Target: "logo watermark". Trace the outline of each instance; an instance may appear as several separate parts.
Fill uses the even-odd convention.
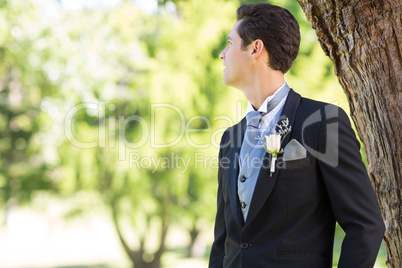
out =
[[[127,161],[127,155],[130,168],[142,168],[151,169],[155,172],[160,169],[181,169],[184,173],[192,163],[197,168],[217,168],[220,163],[217,157],[210,157],[196,151],[212,148],[218,149],[225,146],[233,147],[236,141],[238,147],[243,135],[239,133],[230,133],[229,138],[221,146],[219,138],[227,129],[243,119],[244,114],[240,100],[236,105],[236,121],[227,115],[218,115],[210,118],[200,115],[196,115],[189,117],[177,106],[167,103],[155,103],[150,105],[149,113],[145,118],[139,115],[117,116],[111,115],[106,117],[106,108],[112,113],[117,107],[113,104],[108,105],[104,102],[91,102],[83,103],[73,106],[66,114],[64,122],[64,131],[66,139],[74,146],[84,149],[98,148],[118,148],[118,161]],[[337,166],[339,162],[339,123],[336,119],[339,115],[339,108],[331,103],[323,108],[314,112],[301,124],[301,129],[291,131],[300,131],[301,135],[300,142],[311,156],[333,167]],[[99,120],[97,128],[98,136],[89,142],[81,140],[75,135],[74,130],[77,115],[80,111],[96,115]],[[169,139],[159,139],[161,130],[157,123],[158,115],[169,113],[172,117],[171,119],[179,126],[174,133],[169,133]],[[314,147],[307,144],[308,136],[311,132],[306,130],[314,124],[320,124],[321,132],[326,135],[320,138],[320,143],[324,143],[325,152],[319,151]],[[169,156],[153,156],[138,152],[131,152],[145,147],[151,150],[173,149]],[[176,146],[194,149],[192,156],[184,156],[173,152]],[[136,127],[136,141],[129,141],[127,131],[128,127]],[[208,138],[198,139],[194,139],[194,135],[205,134]],[[221,165],[225,163],[226,159],[221,159]],[[193,125],[203,126],[197,128]]]

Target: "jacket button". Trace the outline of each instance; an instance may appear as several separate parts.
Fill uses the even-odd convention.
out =
[[[242,201],[241,206],[244,210],[246,208],[246,204],[247,203],[243,202]]]
[[[245,182],[247,178],[244,176],[243,176],[240,178],[240,182],[244,183]]]
[[[240,244],[240,248],[243,249],[247,249],[249,246],[249,244],[245,242],[243,242]]]

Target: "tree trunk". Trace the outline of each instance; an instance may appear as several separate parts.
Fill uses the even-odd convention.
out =
[[[110,203],[112,215],[113,222],[118,236],[120,241],[134,268],[161,268],[161,258],[165,250],[166,240],[169,228],[169,224],[167,220],[167,216],[166,211],[163,206],[161,215],[160,238],[159,246],[156,252],[152,256],[152,260],[150,261],[144,260],[144,255],[146,252],[144,246],[145,244],[146,234],[139,234],[140,246],[138,250],[132,250],[126,241],[121,231],[119,221],[118,198],[112,198],[112,201]]]
[[[189,242],[187,257],[192,258],[200,257],[194,254],[195,250],[194,252],[195,243],[197,238],[200,233],[200,229],[197,226],[197,221],[198,220],[194,219],[194,222],[192,226],[191,230],[189,230],[190,240],[190,244]]]
[[[367,154],[368,169],[372,183],[377,195],[386,227],[384,240],[388,253],[387,267],[402,268],[402,147],[402,95],[402,60],[401,55],[402,33],[401,11],[402,5],[400,0],[379,0],[375,1],[367,0],[298,0],[308,19],[318,36],[323,49],[333,62],[336,74],[347,96],[350,105],[351,115],[364,146]]]

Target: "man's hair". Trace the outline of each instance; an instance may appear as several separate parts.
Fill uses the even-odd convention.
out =
[[[255,4],[246,4],[237,9],[237,20],[241,21],[238,27],[238,33],[242,40],[242,48],[245,49],[253,41],[259,39],[263,42],[269,56],[269,60],[268,64],[272,69],[281,71],[285,74],[291,67],[293,62],[297,56],[300,42],[300,37],[299,24],[291,13],[287,10],[278,6],[265,3],[259,3]]]

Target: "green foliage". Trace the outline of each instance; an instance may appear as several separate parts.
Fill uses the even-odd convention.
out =
[[[23,203],[30,200],[33,191],[42,189],[47,190],[56,190],[51,171],[54,164],[54,158],[56,153],[51,146],[57,142],[57,137],[47,138],[45,132],[55,132],[50,123],[52,119],[41,110],[41,103],[45,96],[53,96],[55,87],[52,78],[52,73],[48,72],[46,63],[50,54],[44,49],[47,44],[43,38],[49,30],[45,23],[44,19],[38,16],[34,3],[22,3],[22,1],[3,1],[0,10],[0,55],[1,59],[0,72],[0,117],[1,121],[0,128],[0,172],[2,176],[2,185],[0,189],[0,204],[3,205],[9,201],[14,200],[8,204]],[[41,60],[44,68],[37,68]]]

